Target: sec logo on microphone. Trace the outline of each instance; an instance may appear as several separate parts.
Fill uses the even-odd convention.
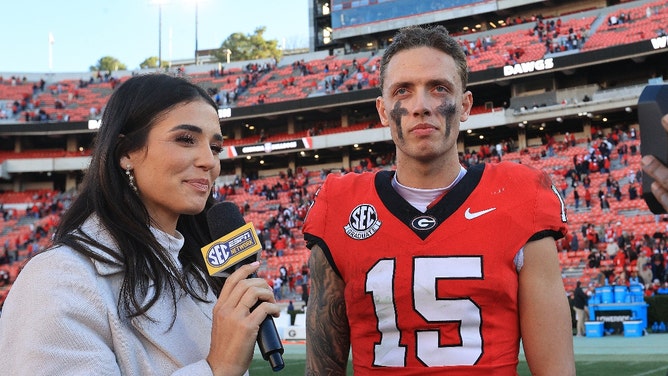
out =
[[[251,222],[201,248],[202,255],[206,263],[209,274],[213,276],[224,276],[224,271],[250,257],[257,254],[262,248],[252,223]]]
[[[209,250],[207,256],[207,262],[212,266],[216,267],[223,266],[228,259],[229,259],[231,255],[229,251],[229,247],[223,243],[215,243]]]

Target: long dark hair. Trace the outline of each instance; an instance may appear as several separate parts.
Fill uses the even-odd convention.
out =
[[[120,85],[111,96],[102,115],[101,124],[95,140],[90,164],[84,176],[78,196],[63,216],[55,234],[54,244],[68,246],[81,253],[98,261],[117,264],[124,268],[124,277],[119,296],[119,311],[124,310],[129,317],[144,315],[167,289],[175,302],[177,298],[177,292],[180,288],[198,300],[205,301],[208,290],[212,289],[217,295],[222,285],[222,281],[209,277],[200,252],[200,247],[211,242],[206,223],[205,212],[213,203],[213,198],[209,198],[204,212],[197,215],[180,215],[176,229],[185,237],[185,243],[178,256],[184,270],[177,268],[150,230],[151,219],[139,196],[130,187],[124,170],[120,165],[121,156],[145,147],[150,129],[166,112],[175,106],[199,100],[203,100],[217,110],[216,104],[204,89],[184,79],[163,74],[147,74],[132,77]],[[110,249],[78,229],[94,213],[99,219],[100,223],[109,233],[117,245],[117,249]],[[109,257],[102,257],[90,250],[90,246],[102,249]],[[150,285],[155,285],[155,294],[145,301]]]

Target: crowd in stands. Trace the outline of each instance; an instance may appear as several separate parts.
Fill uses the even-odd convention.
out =
[[[642,173],[639,167],[638,138],[634,125],[626,130],[617,127],[604,136],[600,129],[593,129],[590,136],[576,141],[571,135],[519,151],[511,140],[483,146],[476,150],[468,150],[461,154],[461,163],[466,166],[484,162],[493,163],[505,160],[528,164],[546,170],[562,193],[569,210],[569,236],[558,242],[567,291],[573,291],[576,280],[591,288],[606,284],[642,282],[646,297],[668,291],[666,268],[668,261],[668,217],[651,215],[640,197]],[[280,285],[276,292],[283,299],[297,300],[308,299],[308,254],[300,229],[316,189],[328,173],[354,173],[393,168],[393,154],[361,160],[348,171],[311,171],[301,168],[294,172],[289,169],[273,177],[239,177],[231,184],[220,186],[215,192],[215,198],[236,203],[247,220],[254,223],[263,246],[262,257],[265,262],[259,273],[273,285]],[[53,192],[43,192],[29,197],[26,209],[20,210],[2,207],[4,231],[4,246],[0,251],[0,300],[4,298],[22,263],[33,253],[45,247],[60,213],[67,208],[70,197]],[[20,218],[29,218],[23,225],[17,224]],[[7,202],[8,196],[0,195],[0,202]],[[585,199],[581,206],[576,193]]]
[[[17,195],[13,192],[0,193],[0,214],[2,214],[0,233],[0,311],[12,283],[16,278],[24,263],[32,255],[48,246],[53,232],[63,211],[67,209],[72,199],[72,195],[49,190],[41,190],[32,192],[27,192]],[[4,203],[16,200],[12,196],[21,196],[27,205],[19,209]]]
[[[539,42],[544,43],[546,47],[546,52],[551,53],[579,49],[579,47],[585,43],[589,32],[588,28],[583,26],[578,29],[571,27],[567,28],[567,33],[563,34],[562,29],[562,18],[545,22],[541,16],[537,17],[536,25],[533,30],[533,34],[538,37]]]
[[[502,26],[533,25],[528,29],[500,34],[481,33],[461,34],[459,41],[469,60],[471,72],[542,58],[545,54],[571,50],[590,50],[665,35],[665,20],[668,15],[667,4],[661,0],[639,6],[624,8],[600,16],[575,17],[569,16],[548,18],[541,15],[509,17]],[[365,58],[360,54],[351,61],[345,56],[330,56],[324,59],[299,60],[282,67],[275,61],[248,64],[241,68],[226,69],[222,66],[203,74],[187,72],[187,67],[178,67],[177,74],[192,76],[193,80],[204,84],[220,106],[247,106],[299,99],[314,94],[329,94],[378,87],[378,65],[381,57],[370,51]],[[13,76],[7,79],[0,76],[0,119],[21,121],[80,121],[99,117],[112,90],[123,78],[117,78],[110,72],[93,72],[88,80],[65,80],[58,82],[30,82],[24,77]],[[605,18],[603,25],[596,30],[591,29],[598,17]]]
[[[13,75],[8,81],[0,75],[0,119],[11,120],[18,122],[54,122],[80,121],[98,118],[109,95],[121,81],[110,73],[95,72],[88,80],[65,80],[51,83],[47,83],[44,79],[34,82],[29,82],[25,76],[21,78]]]
[[[521,62],[526,52],[525,46],[535,43],[545,44],[545,53],[551,53],[575,49],[583,42],[588,32],[586,27],[582,26],[576,30],[573,26],[569,27],[567,35],[562,33],[562,18],[547,20],[540,14],[528,18],[522,17],[510,18],[506,20],[505,26],[534,23],[534,27],[529,30],[527,35],[535,38],[530,40],[522,40],[518,39],[523,33],[517,33],[515,43],[507,43],[506,35],[502,35],[495,38],[490,34],[478,36],[474,39],[469,39],[466,35],[460,36],[458,40],[465,54],[471,61],[473,65],[472,70],[478,70],[475,60],[481,58],[489,51],[503,56],[503,63],[507,65],[513,65]],[[490,68],[486,65],[483,69]],[[500,43],[497,39],[504,41]]]
[[[576,262],[569,267],[582,267],[582,274],[578,279],[591,289],[605,285],[628,285],[635,283],[642,284],[645,296],[668,293],[668,275],[666,271],[668,252],[665,245],[668,238],[668,216],[653,215],[647,211],[641,196],[642,171],[639,167],[638,139],[634,127],[628,132],[616,128],[604,137],[602,131],[593,129],[584,149],[572,156],[572,164],[561,183],[560,189],[575,214],[570,217],[571,231],[567,238],[561,240],[558,244],[566,259],[575,257]],[[583,206],[579,205],[583,197]]]
[[[247,220],[253,223],[262,247],[262,259],[268,263],[258,274],[264,277],[271,285],[278,286],[276,293],[279,298],[288,298],[306,301],[308,293],[306,286],[308,275],[307,259],[308,255],[300,229],[312,200],[314,184],[311,180],[311,174],[305,169],[301,168],[294,172],[289,168],[277,176],[266,178],[237,177],[233,183],[218,187],[214,196],[221,201],[225,200],[236,203]],[[278,283],[277,278],[283,281]]]
[[[473,34],[460,33],[459,42],[468,58],[470,71],[477,71],[539,59],[548,54],[577,50],[593,50],[647,39],[666,34],[665,27],[668,5],[661,0],[650,3],[634,7],[624,8],[605,15],[574,17],[570,15],[548,17],[541,15],[508,17],[500,26],[533,25],[528,30],[514,31],[502,34],[494,34],[472,30]],[[603,26],[592,30],[600,16],[603,20]],[[592,35],[596,37],[592,43],[587,43]]]

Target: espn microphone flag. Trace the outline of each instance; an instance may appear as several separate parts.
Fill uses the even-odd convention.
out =
[[[226,276],[228,272],[224,272],[229,268],[250,257],[257,254],[262,248],[259,239],[252,223],[250,222],[201,248],[201,251],[207,267],[208,272],[211,276],[222,277]]]

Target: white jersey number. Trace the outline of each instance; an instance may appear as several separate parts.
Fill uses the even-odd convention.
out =
[[[482,279],[482,257],[419,257],[414,259],[413,276],[413,299],[415,311],[428,323],[459,323],[461,343],[441,346],[438,330],[419,330],[415,332],[416,344],[416,353],[419,360],[428,366],[474,365],[482,354],[481,317],[480,308],[470,299],[465,297],[455,298],[437,298],[436,281],[442,279]],[[393,295],[394,287],[395,259],[384,259],[375,264],[367,274],[366,285],[366,292],[372,294],[375,312],[378,320],[377,327],[382,339],[374,348],[374,366],[401,367],[406,366],[406,345],[400,345],[401,334],[397,322],[396,308]]]

